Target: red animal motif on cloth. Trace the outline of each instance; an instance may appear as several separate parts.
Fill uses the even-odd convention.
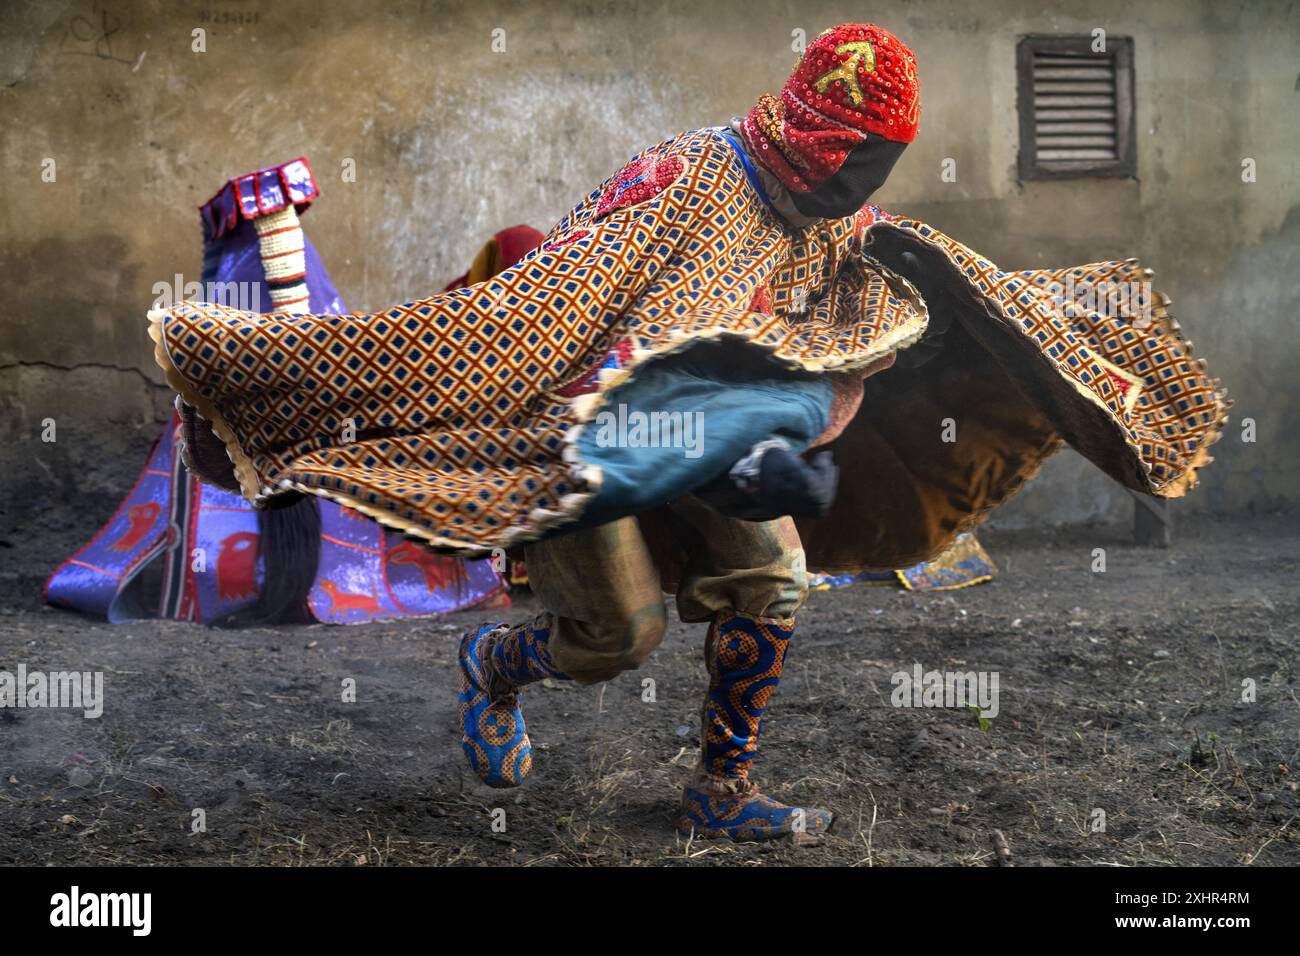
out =
[[[450,587],[460,588],[467,578],[463,564],[459,559],[438,554],[411,541],[404,541],[389,552],[387,560],[392,564],[413,565],[421,572],[427,590],[431,593]]]
[[[330,614],[358,610],[376,613],[381,613],[382,609],[373,593],[348,592],[342,591],[336,583],[327,579],[322,579],[320,583],[330,599]]]
[[[140,544],[156,522],[161,511],[161,505],[155,501],[132,506],[125,514],[130,526],[110,546],[112,550],[122,552],[130,551]]]
[[[221,541],[216,562],[217,590],[218,598],[223,601],[238,600],[254,596],[257,591],[256,567],[257,563],[259,535],[255,532],[240,531],[227,536]]]

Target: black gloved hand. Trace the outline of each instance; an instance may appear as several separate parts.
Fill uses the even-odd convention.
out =
[[[822,452],[810,463],[783,447],[770,447],[763,451],[755,478],[746,488],[740,488],[727,471],[694,491],[695,495],[724,515],[751,521],[766,521],[785,516],[821,517],[827,514],[834,500],[838,482],[838,469],[830,452]]]
[[[838,469],[830,452],[822,452],[814,457],[811,463],[783,448],[771,448],[762,456],[755,498],[779,514],[803,517],[823,517],[828,514],[835,498],[838,479]]]

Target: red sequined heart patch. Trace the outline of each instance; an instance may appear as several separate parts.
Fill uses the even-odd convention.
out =
[[[685,169],[685,163],[682,157],[673,155],[665,156],[650,154],[631,163],[622,170],[602,195],[596,211],[597,218],[615,210],[639,204],[655,197],[679,178]]]

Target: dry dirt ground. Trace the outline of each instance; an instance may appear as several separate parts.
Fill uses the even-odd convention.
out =
[[[1181,525],[1171,551],[1134,548],[1123,527],[982,536],[1004,571],[994,583],[956,592],[923,594],[865,586],[812,595],[767,720],[757,774],[774,796],[836,811],[836,831],[819,847],[688,842],[674,833],[676,797],[693,759],[704,678],[700,628],[675,625],[646,667],[601,687],[533,687],[524,697],[537,760],[530,782],[515,791],[490,791],[467,771],[458,743],[454,654],[457,635],[483,615],[356,627],[292,627],[236,632],[154,621],[114,627],[39,605],[39,581],[79,537],[70,526],[0,544],[0,669],[104,671],[107,703],[99,720],[60,710],[0,709],[0,864],[102,864],[925,865],[997,866],[993,833],[1000,831],[1017,865],[1300,864],[1300,703],[1297,699],[1297,520],[1273,515],[1234,523],[1204,519]],[[891,707],[891,675],[919,663],[927,669],[998,672],[1001,710],[985,731],[968,711]],[[527,596],[502,616],[519,620],[537,609]],[[1091,571],[1094,548],[1106,549],[1107,571]],[[357,702],[342,702],[342,681],[356,680]],[[192,833],[195,809],[204,810],[206,832]],[[654,702],[643,701],[643,678],[654,679]],[[505,832],[494,831],[492,810],[504,809]],[[1242,701],[1246,679],[1255,682],[1255,702]]]

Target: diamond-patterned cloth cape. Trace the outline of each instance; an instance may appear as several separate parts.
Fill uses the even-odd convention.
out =
[[[1007,273],[926,224],[869,210],[796,230],[774,212],[752,186],[734,149],[716,128],[688,132],[651,148],[581,201],[528,257],[486,282],[367,315],[259,315],[210,304],[187,303],[149,313],[157,357],[170,385],[207,418],[226,445],[244,495],[256,504],[295,490],[331,498],[435,546],[470,556],[526,542],[576,520],[600,484],[599,470],[576,458],[577,434],[617,387],[642,365],[706,338],[761,355],[795,375],[857,369],[916,342],[926,331],[930,309],[952,312],[939,356],[911,371],[896,368],[872,377],[861,412],[835,445],[842,473],[840,494],[830,518],[800,524],[810,565],[831,571],[903,566],[933,555],[1022,485],[1065,439],[1129,488],[1173,498],[1187,490],[1224,420],[1225,398],[1179,336],[1157,294],[1086,302],[1088,283],[1143,281],[1148,275],[1131,259],[1068,270]],[[629,340],[625,367],[600,369],[597,391],[567,399],[558,393],[602,364],[615,341]],[[908,250],[922,262],[920,291],[898,273]]]

